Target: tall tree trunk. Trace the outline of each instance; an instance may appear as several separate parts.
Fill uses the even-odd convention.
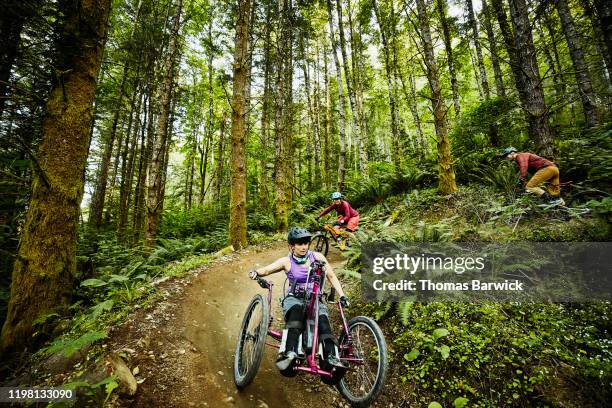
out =
[[[612,61],[612,3],[608,0],[594,0],[594,6],[597,12],[599,19],[606,46],[608,53],[607,59]]]
[[[279,18],[279,34],[277,38],[277,45],[278,53],[277,57],[275,123],[275,167],[274,171],[275,193],[275,215],[276,227],[278,231],[286,231],[288,227],[288,213],[291,201],[291,189],[290,185],[292,172],[291,166],[290,153],[292,142],[292,125],[291,121],[292,109],[292,97],[293,33],[292,21],[293,9],[292,0],[281,0]]]
[[[314,188],[319,189],[321,188],[322,175],[321,174],[321,132],[322,126],[321,126],[320,103],[320,99],[319,56],[319,45],[317,40],[315,49],[316,59],[314,66],[314,75],[313,114],[316,128],[313,146],[314,164],[313,168],[314,174]]]
[[[426,150],[425,141],[421,126],[421,120],[418,111],[414,80],[414,76],[410,72],[409,77],[410,88],[407,87],[403,76],[400,76],[401,80],[402,88],[406,102],[409,107],[415,126],[415,131],[416,135],[414,143],[416,149],[418,146],[418,153],[423,160],[425,158]]]
[[[436,0],[436,6],[442,27],[442,34],[444,42],[451,81],[451,86],[453,97],[453,103],[455,115],[458,119],[460,115],[460,99],[458,87],[457,72],[456,74],[455,60],[452,47],[452,39],[446,14],[446,0]],[[418,129],[416,133],[420,133]]]
[[[565,94],[566,90],[566,84],[563,75],[564,69],[561,60],[557,44],[560,40],[557,35],[555,27],[550,14],[549,13],[545,13],[542,20],[547,30],[548,34],[550,38],[550,49],[554,57],[554,61],[556,64],[556,70],[558,77],[557,77],[561,87],[560,89],[562,94]]]
[[[549,123],[548,112],[544,97],[535,48],[533,41],[530,22],[528,16],[528,10],[525,0],[509,0],[511,16],[515,34],[514,45],[520,70],[524,73],[525,83],[523,108],[527,114],[528,128],[530,137],[534,140],[537,152],[548,157],[553,157],[553,149],[554,133]]]
[[[493,68],[496,87],[496,93],[498,97],[505,97],[505,92],[502,73],[500,65],[500,59],[498,53],[497,44],[491,21],[490,11],[486,0],[481,0],[482,4],[482,11],[485,28],[489,44],[492,64]]]
[[[606,79],[611,87],[612,85],[612,56],[608,51],[605,44],[605,39],[599,16],[597,15],[591,2],[591,0],[582,0],[581,3],[586,14],[590,20],[595,38],[595,42],[598,50],[602,57],[607,74],[607,78]]]
[[[472,32],[472,36],[476,51],[477,61],[478,66],[480,73],[481,84],[483,92],[485,99],[490,99],[490,93],[486,70],[484,65],[484,61],[480,44],[479,39],[478,28],[474,13],[473,7],[472,0],[466,0],[467,9],[468,13],[468,22],[471,28]]]
[[[358,148],[359,162],[361,166],[361,172],[364,177],[369,177],[368,166],[368,138],[367,125],[363,102],[363,65],[362,44],[359,33],[354,33],[351,4],[351,0],[347,0],[347,10],[349,26],[349,35],[351,47],[351,55],[353,87],[355,95],[357,114],[360,121],[360,131],[361,133],[357,148]]]
[[[220,199],[223,182],[223,176],[224,170],[223,166],[224,162],[224,152],[225,130],[227,118],[226,114],[224,111],[220,124],[220,131],[218,143],[217,148],[217,165],[215,181],[215,197],[217,201]]]
[[[33,323],[36,319],[54,312],[64,315],[70,304],[76,267],[76,242],[80,205],[83,194],[93,99],[95,94],[96,82],[101,63],[102,51],[111,4],[110,0],[82,0],[80,1],[60,1],[58,7],[63,14],[59,24],[58,54],[61,58],[55,65],[63,74],[54,85],[46,106],[46,117],[43,123],[43,138],[38,150],[38,161],[40,168],[33,175],[32,194],[22,235],[18,257],[14,265],[8,310],[0,341],[1,355],[39,344],[44,330],[34,329]]]
[[[204,147],[205,148],[199,147],[200,157],[199,167],[200,183],[199,203],[201,206],[204,205],[205,198],[207,190],[206,175],[208,171],[209,157],[213,141],[213,134],[212,127],[209,127],[210,131],[207,131],[205,136],[206,140]],[[221,145],[221,141],[218,143]]]
[[[346,163],[346,137],[345,124],[346,102],[344,96],[342,76],[342,68],[337,53],[337,43],[335,38],[331,0],[327,0],[327,4],[329,31],[332,55],[334,60],[336,75],[338,97],[339,131],[339,139],[340,149],[338,161],[338,178],[337,187],[340,192],[344,191]]]
[[[122,172],[118,213],[117,230],[117,234],[119,241],[126,242],[127,238],[127,225],[130,199],[134,174],[134,160],[137,148],[137,141],[140,130],[140,117],[143,97],[144,93],[138,96],[138,102],[135,111],[135,123],[133,133],[129,143],[130,148],[127,157],[124,158],[125,168]],[[137,88],[133,91],[137,94]]]
[[[349,62],[346,50],[346,43],[341,0],[336,0],[336,8],[338,16],[338,29],[340,42],[340,46],[347,89],[352,116],[353,131],[352,133],[357,140],[357,144],[358,150],[363,145],[362,140],[365,136],[361,124],[360,113],[357,106],[353,76],[349,67]],[[363,176],[367,178],[367,162],[358,161],[358,166]]]
[[[182,7],[182,0],[176,0],[175,13],[173,17],[170,42],[168,49],[164,66],[163,86],[160,98],[160,108],[155,141],[152,155],[148,170],[147,187],[145,246],[150,249],[154,244],[159,227],[160,218],[163,205],[163,175],[165,171],[164,164],[165,160],[168,132],[168,122],[170,114],[171,97],[175,73],[175,65],[179,48],[179,30]]]
[[[501,0],[491,0],[491,5],[495,11],[500,28],[508,54],[510,65],[523,110],[525,112],[529,136],[536,143],[536,152],[552,158],[554,135],[548,121],[548,111],[544,99],[533,40],[530,29],[526,6],[523,0],[510,0],[514,34],[508,23],[508,19]],[[514,3],[518,2],[518,6]]]
[[[306,96],[308,123],[306,130],[306,143],[307,143],[305,155],[308,159],[308,186],[309,190],[313,190],[313,183],[314,175],[312,171],[313,165],[312,167],[313,160],[317,166],[318,164],[318,157],[314,157],[313,153],[315,141],[318,137],[318,124],[315,119],[313,103],[310,86],[311,79],[309,73],[309,65],[307,55],[307,51],[304,44],[305,40],[303,34],[300,37],[300,47],[302,55],[302,69],[304,77],[304,89]]]
[[[102,219],[107,188],[108,176],[115,139],[119,120],[122,109],[122,102],[125,91],[125,86],[129,70],[129,63],[125,62],[121,82],[118,93],[110,131],[106,141],[99,168],[97,175],[97,179],[94,191],[92,195],[88,224],[99,229],[102,223]],[[117,150],[121,150],[120,145]]]
[[[324,175],[325,187],[331,187],[331,154],[330,150],[331,132],[331,84],[328,66],[328,57],[327,48],[324,43],[323,51],[325,96],[325,105],[324,126],[323,155]]]
[[[214,68],[213,64],[214,56],[214,51],[212,29],[214,10],[213,6],[209,6],[210,18],[208,26],[208,74],[208,110],[206,130],[206,142],[204,148],[198,146],[200,153],[199,171],[200,179],[200,185],[199,204],[203,205],[207,189],[206,182],[206,176],[208,168],[209,152],[213,143],[214,123],[214,87],[213,80]]]
[[[544,45],[542,46],[543,53],[550,71],[556,96],[559,98],[563,95],[564,87],[560,80],[560,75],[557,70],[555,62],[546,41],[546,37],[543,30],[541,24],[537,24],[538,33]]]
[[[17,53],[20,42],[21,33],[24,25],[32,16],[35,12],[40,2],[41,1],[27,1],[9,0],[0,5],[0,118],[4,110],[5,103],[9,94],[9,83],[10,75]]]
[[[566,0],[556,0],[556,5],[565,37],[567,41],[574,69],[575,76],[587,125],[589,127],[595,126],[599,123],[597,101],[592,85],[584,55],[577,31]]]
[[[377,0],[373,0],[372,4],[379,28],[385,61],[385,71],[386,75],[390,110],[391,122],[391,139],[392,149],[391,156],[394,166],[395,171],[399,173],[401,162],[401,152],[399,140],[399,125],[397,115],[395,96],[392,75],[392,67],[389,52],[389,44],[387,39],[386,26],[385,22],[381,18],[381,14],[377,4]]]
[[[427,68],[427,74],[428,80],[432,93],[431,99],[437,140],[438,164],[439,168],[439,191],[445,195],[454,194],[457,190],[452,162],[446,117],[446,109],[439,82],[438,69],[435,58],[429,22],[426,9],[425,0],[416,0],[420,28],[424,54],[424,61]]]
[[[268,163],[269,161],[268,154],[270,135],[270,109],[273,104],[271,80],[273,73],[271,37],[272,27],[272,7],[269,1],[266,5],[266,21],[269,23],[264,26],[264,41],[263,48],[264,58],[263,62],[264,66],[264,87],[262,103],[260,140],[261,149],[258,166],[258,200],[261,209],[265,210],[269,209],[269,193]]]
[[[152,149],[154,138],[154,130],[153,126],[155,105],[156,105],[154,98],[156,86],[154,80],[154,67],[153,58],[149,62],[149,73],[148,77],[150,80],[147,91],[147,107],[144,111],[146,128],[143,123],[143,129],[139,165],[138,180],[136,188],[136,195],[134,209],[133,236],[133,244],[135,245],[140,241],[141,235],[144,229],[146,206],[146,185],[147,171],[151,158]]]
[[[246,205],[246,159],[245,154],[247,125],[246,120],[248,106],[249,70],[250,61],[249,54],[249,28],[251,0],[239,0],[236,27],[233,73],[233,90],[231,136],[230,178],[231,182],[230,195],[230,213],[229,232],[230,244],[236,249],[244,248],[247,244]]]

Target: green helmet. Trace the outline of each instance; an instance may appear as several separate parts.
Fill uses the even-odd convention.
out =
[[[289,230],[287,239],[289,244],[291,245],[303,240],[306,238],[311,239],[312,235],[309,231],[304,228],[300,227],[293,227]]]
[[[514,152],[517,152],[517,149],[513,147],[510,146],[510,147],[505,148],[502,154],[502,157],[506,157],[510,154]]]

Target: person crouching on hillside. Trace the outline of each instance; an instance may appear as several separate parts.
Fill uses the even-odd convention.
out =
[[[558,167],[552,162],[533,153],[519,152],[513,147],[507,147],[501,155],[508,160],[515,161],[519,168],[520,173],[519,184],[528,192],[533,193],[553,204],[560,205],[566,204],[560,196],[560,175]],[[536,172],[526,184],[525,179],[528,169]],[[543,188],[541,186],[548,181],[548,185]]]

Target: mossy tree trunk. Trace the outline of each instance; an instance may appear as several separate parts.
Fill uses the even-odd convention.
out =
[[[498,97],[505,97],[505,92],[500,62],[495,35],[491,21],[491,17],[486,0],[482,0],[482,16],[487,36],[490,49],[491,61],[493,68],[496,87],[496,93]]]
[[[291,151],[293,134],[292,129],[292,106],[293,52],[293,8],[291,0],[282,0],[279,18],[279,34],[277,38],[277,44],[278,54],[277,58],[275,134],[275,197],[274,202],[276,227],[278,231],[286,231],[288,227],[288,215],[291,203],[291,190],[290,186],[292,171]]]
[[[154,245],[158,230],[163,206],[163,198],[166,149],[169,149],[168,136],[168,126],[171,108],[172,90],[176,73],[175,67],[179,50],[179,31],[182,6],[182,0],[176,0],[175,13],[173,17],[172,29],[170,42],[165,61],[162,90],[160,98],[160,106],[156,136],[150,163],[148,168],[147,185],[146,221],[145,238],[145,247],[150,248]]]
[[[92,115],[92,104],[101,63],[103,40],[105,36],[111,4],[110,0],[68,0],[57,3],[63,17],[58,23],[58,79],[53,88],[46,106],[46,117],[43,124],[43,138],[36,158],[40,168],[33,176],[32,193],[17,259],[14,266],[7,317],[3,327],[0,347],[3,354],[39,344],[44,331],[34,327],[33,322],[42,316],[52,313],[65,313],[70,303],[76,266],[76,234],[79,218],[80,204],[83,194]]]
[[[445,0],[436,0],[436,7],[441,25],[442,29],[442,35],[445,47],[448,66],[451,82],[451,86],[453,97],[453,102],[455,115],[458,119],[460,115],[460,104],[457,75],[455,64],[455,60],[452,45],[452,38],[446,13],[446,9],[447,5]]]
[[[268,165],[269,159],[268,155],[270,135],[270,120],[271,108],[273,104],[272,93],[273,60],[271,39],[272,35],[272,24],[271,20],[273,17],[271,3],[266,3],[266,21],[269,23],[264,26],[263,62],[264,68],[264,84],[261,113],[261,127],[260,138],[261,150],[259,160],[258,200],[261,209],[268,210],[270,205],[269,200],[269,188]]]
[[[531,30],[528,7],[525,0],[509,0],[511,18],[515,36],[514,43],[519,69],[524,73],[523,108],[527,115],[528,131],[531,138],[535,143],[537,153],[549,157],[553,157],[553,149],[554,133],[549,123],[548,108],[545,102],[543,88]]]
[[[586,62],[585,57],[575,25],[574,20],[570,12],[568,4],[566,0],[556,0],[556,6],[560,18],[561,24],[568,46],[574,69],[574,74],[576,79],[587,126],[591,127],[595,126],[599,123],[597,98],[594,91]]]
[[[331,3],[331,0],[327,0],[327,5],[329,30],[332,57],[333,57],[335,66],[338,98],[338,111],[339,143],[338,170],[338,181],[337,186],[338,190],[342,192],[344,190],[346,166],[346,134],[345,125],[346,101],[344,97],[342,74],[342,68],[337,53],[338,46],[335,37],[333,22],[333,11]]]
[[[466,4],[468,13],[468,22],[471,28],[472,32],[472,36],[476,52],[478,68],[480,73],[481,84],[485,100],[490,98],[490,93],[488,80],[483,58],[481,46],[479,40],[479,36],[478,27],[474,13],[473,7],[472,0],[466,0]]]
[[[389,22],[382,19],[382,15],[377,4],[377,0],[373,0],[372,4],[375,16],[379,26],[379,30],[383,49],[385,71],[387,83],[387,87],[391,120],[390,122],[391,128],[391,156],[395,171],[399,173],[401,162],[402,153],[401,151],[399,133],[399,125],[396,106],[394,80],[393,82],[392,71],[391,58],[389,54],[390,46],[387,37],[387,26]],[[391,20],[390,24],[395,23]]]
[[[244,248],[247,243],[246,204],[246,163],[245,150],[246,144],[248,99],[249,75],[251,60],[249,56],[249,27],[251,0],[240,0],[238,4],[238,13],[236,25],[235,45],[233,71],[233,92],[232,109],[230,178],[231,182],[230,195],[230,221],[229,228],[230,244],[236,249]]]
[[[441,89],[437,64],[435,58],[433,45],[427,10],[426,9],[425,0],[416,0],[418,16],[424,55],[424,60],[427,70],[427,76],[432,94],[431,99],[435,130],[436,131],[439,174],[439,189],[441,193],[446,195],[455,193],[457,190],[455,179],[455,174],[452,165],[452,161],[446,116],[446,108]]]

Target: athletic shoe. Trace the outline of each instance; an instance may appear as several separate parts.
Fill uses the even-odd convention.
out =
[[[290,367],[293,362],[297,357],[297,353],[293,351],[288,351],[290,352],[280,353],[276,361],[276,365],[279,370],[285,370]]]

